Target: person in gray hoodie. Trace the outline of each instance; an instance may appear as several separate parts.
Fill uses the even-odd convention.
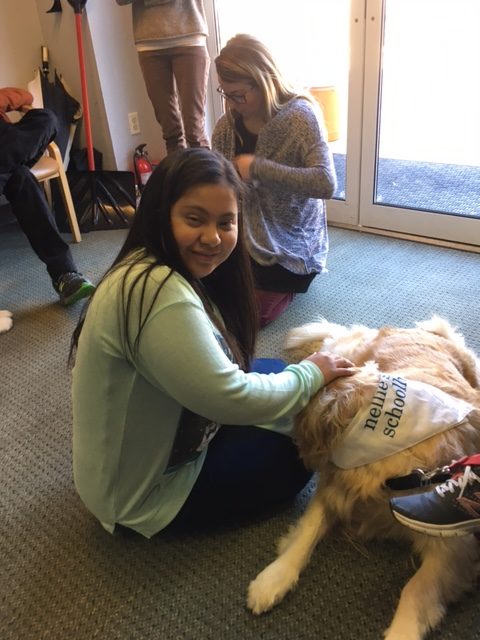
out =
[[[205,127],[205,109],[207,85],[210,63],[206,42],[208,31],[204,8],[202,0],[117,0],[118,5],[132,4],[133,35],[146,88],[157,119],[162,128],[163,136],[168,154],[179,148],[192,147],[209,147],[210,143]]]

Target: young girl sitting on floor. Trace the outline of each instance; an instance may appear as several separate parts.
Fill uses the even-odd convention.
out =
[[[188,528],[265,512],[292,499],[311,477],[301,463],[291,437],[294,416],[306,405],[312,395],[335,378],[353,373],[350,361],[318,352],[274,375],[248,371],[254,352],[257,324],[252,277],[238,213],[238,195],[242,185],[233,166],[219,154],[206,149],[186,149],[169,155],[160,164],[147,183],[136,217],[120,253],[99,285],[74,335],[76,358],[73,374],[73,456],[75,485],[84,503],[110,533],[118,524],[150,537],[166,527]]]

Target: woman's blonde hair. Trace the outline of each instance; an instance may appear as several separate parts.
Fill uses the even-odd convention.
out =
[[[229,40],[215,60],[216,71],[220,81],[229,82],[246,82],[259,89],[262,93],[265,111],[264,116],[266,121],[270,120],[289,100],[300,94],[282,74],[269,49],[261,42],[253,36],[245,34],[237,34]],[[301,93],[302,97],[308,97],[308,95]]]

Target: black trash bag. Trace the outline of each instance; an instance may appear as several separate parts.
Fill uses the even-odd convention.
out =
[[[71,132],[71,126],[76,124],[82,115],[82,109],[80,103],[69,93],[60,77],[55,71],[55,78],[53,83],[49,81],[46,75],[40,73],[41,81],[41,87],[44,107],[49,109],[55,113],[58,121],[58,132],[55,141],[60,150],[63,159],[65,160],[66,152],[69,144]]]
[[[72,149],[70,156],[69,170],[74,171],[88,171],[88,165],[87,148],[82,149]],[[103,165],[103,153],[95,148],[93,150],[95,168],[102,171]]]
[[[62,12],[61,0],[54,0],[52,7],[48,10],[47,11],[46,13],[49,13]]]

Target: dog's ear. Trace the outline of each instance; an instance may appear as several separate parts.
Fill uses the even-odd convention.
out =
[[[352,376],[338,378],[333,382],[319,391],[297,417],[295,425],[295,439],[302,459],[308,468],[318,470],[328,457],[330,449],[350,423],[355,414],[370,400],[374,393],[378,382],[378,369],[374,363],[369,362]]]

